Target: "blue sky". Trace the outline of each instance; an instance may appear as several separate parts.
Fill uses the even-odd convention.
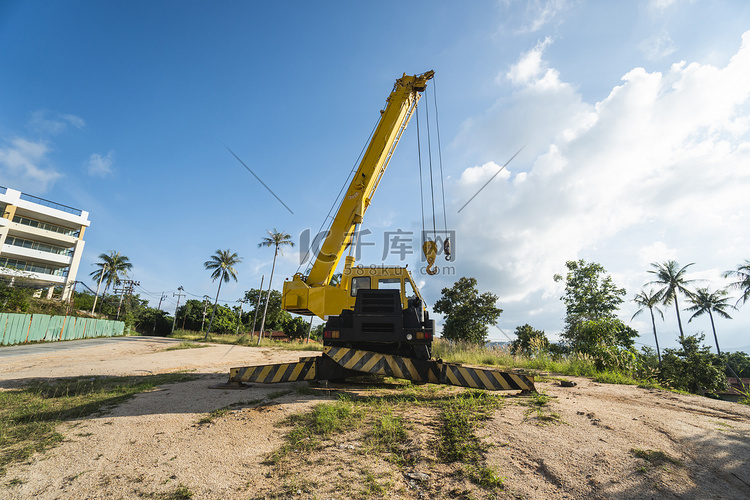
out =
[[[396,77],[435,69],[436,77],[421,107],[437,98],[448,224],[456,233],[455,275],[416,276],[430,304],[460,276],[477,276],[481,291],[495,292],[504,311],[498,325],[509,334],[526,322],[555,338],[563,325],[562,287],[551,276],[565,271],[565,261],[581,258],[601,263],[629,293],[620,317],[628,322],[635,310],[630,300],[650,278],[649,263],[671,259],[691,265],[689,276],[714,289],[727,284],[720,274],[750,258],[750,164],[750,4],[744,1],[659,0],[610,2],[540,1],[279,2],[66,2],[6,1],[0,4],[0,184],[91,212],[79,279],[86,279],[100,253],[115,249],[130,257],[142,296],[157,304],[162,291],[168,295],[162,308],[173,313],[177,286],[183,286],[193,299],[215,294],[216,287],[202,265],[217,249],[231,249],[245,259],[238,267],[239,281],[222,287],[221,300],[232,303],[270,273],[272,252],[257,245],[271,228],[289,232],[297,243],[304,229],[317,230],[368,137]],[[421,225],[416,126],[411,122],[364,221],[370,233],[360,262],[420,265],[416,255],[383,255],[386,231],[419,231]],[[716,322],[722,347],[749,349],[750,305]],[[276,287],[300,267],[297,246],[277,262]],[[677,328],[672,308],[657,325],[662,346],[674,346]],[[230,147],[292,210],[290,214],[225,148]],[[640,344],[655,345],[647,316],[630,323],[642,333]],[[523,146],[521,153],[459,214],[460,207]],[[707,317],[690,322],[686,331],[711,333]],[[499,329],[491,329],[492,339],[505,340]]]

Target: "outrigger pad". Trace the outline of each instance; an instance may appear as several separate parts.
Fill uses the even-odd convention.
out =
[[[303,380],[317,380],[316,371],[317,358],[309,358],[303,358],[298,362],[235,368],[231,368],[230,373],[229,382],[244,382],[273,383],[289,382]]]

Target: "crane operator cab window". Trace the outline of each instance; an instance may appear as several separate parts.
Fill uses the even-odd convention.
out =
[[[415,299],[417,298],[417,294],[415,290],[411,281],[407,279],[407,280],[404,281],[405,295],[408,301],[409,300]]]
[[[351,296],[356,296],[359,289],[371,289],[371,277],[367,276],[365,277],[356,277],[352,278],[351,285]]]
[[[392,289],[401,291],[401,280],[398,278],[382,278],[378,280],[378,289]]]

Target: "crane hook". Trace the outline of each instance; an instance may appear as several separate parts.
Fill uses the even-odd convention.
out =
[[[425,241],[423,244],[423,252],[427,260],[427,264],[426,271],[428,275],[433,275],[437,274],[438,270],[437,268],[433,268],[437,254],[437,243],[434,241]]]
[[[443,244],[443,249],[445,256],[445,260],[447,261],[451,261],[452,259],[452,255],[450,239],[446,238]]]

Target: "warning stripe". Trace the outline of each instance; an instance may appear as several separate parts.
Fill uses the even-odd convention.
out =
[[[301,380],[316,380],[316,372],[315,368],[316,362],[313,358],[302,362],[271,365],[254,366],[230,369],[230,382],[246,382],[269,383],[291,382]]]
[[[513,373],[502,372],[486,369],[466,367],[453,364],[443,364],[441,374],[441,382],[453,385],[465,387],[479,388],[489,390],[535,390],[534,385],[533,378],[525,375]]]
[[[376,374],[423,382],[438,382],[436,365],[434,361],[412,359],[403,357],[341,347],[327,347],[324,353],[338,364],[347,369],[367,373]]]

